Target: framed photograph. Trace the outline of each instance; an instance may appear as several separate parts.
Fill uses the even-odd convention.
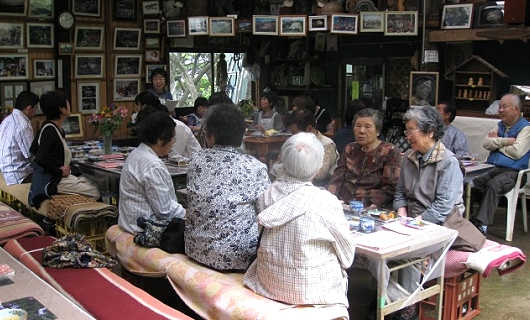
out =
[[[384,32],[384,12],[360,12],[360,32]]]
[[[209,34],[209,30],[208,17],[206,16],[198,16],[194,17],[188,17],[188,34],[193,36],[200,35],[207,35]]]
[[[55,81],[53,80],[50,80],[46,81],[36,81],[30,82],[30,91],[31,91],[39,96],[39,97],[43,94],[47,92],[55,90]],[[42,111],[39,113],[42,114]]]
[[[237,32],[240,33],[251,33],[252,31],[252,20],[250,19],[240,19],[242,20],[237,20]]]
[[[0,0],[0,16],[26,16],[26,12],[27,8],[26,4],[27,0]]]
[[[113,96],[114,100],[125,101],[133,101],[136,96],[140,91],[140,79],[114,79],[114,92]]]
[[[72,114],[62,123],[62,128],[65,132],[65,137],[68,138],[81,138],[84,136],[83,119],[81,114]]]
[[[415,11],[385,11],[385,28],[384,35],[389,36],[409,36],[418,34],[418,13]]]
[[[167,65],[151,64],[147,65],[146,66],[146,74],[145,72],[146,78],[146,83],[151,83],[151,79],[150,76],[153,70],[160,68],[161,68],[167,71]]]
[[[100,84],[96,82],[92,83],[78,82],[77,87],[77,93],[78,103],[77,107],[79,112],[83,114],[92,114],[100,111],[100,103],[99,99],[100,95],[99,92],[100,88]]]
[[[52,0],[29,0],[28,5],[28,17],[33,18],[53,18],[54,16],[54,5],[53,7],[54,1]]]
[[[156,37],[145,37],[145,49],[159,49],[160,47],[160,38]]]
[[[159,34],[160,32],[160,20],[158,19],[144,19],[144,34]]]
[[[104,41],[104,27],[75,27],[75,39],[74,41],[75,45],[75,49],[90,50],[102,50]]]
[[[504,1],[489,1],[485,2],[481,2],[475,3],[474,12],[475,10],[474,25],[475,28],[495,28],[504,26]]]
[[[355,14],[332,14],[331,19],[331,26],[330,33],[351,34],[358,34],[358,21],[359,15]]]
[[[139,50],[140,46],[141,30],[140,28],[115,28],[114,41],[114,50]]]
[[[2,35],[2,41],[0,41],[0,49],[24,48],[24,23],[0,23],[0,35]]]
[[[114,0],[114,20],[129,21],[137,21],[138,13],[138,0]]]
[[[473,7],[473,2],[468,4],[444,5],[443,8],[441,27],[441,29],[462,29],[471,28],[472,15]]]
[[[75,78],[102,78],[104,73],[104,54],[85,54],[87,55],[75,54]]]
[[[252,19],[252,26],[253,28],[252,33],[255,35],[278,35],[278,16],[262,15],[254,15]]]
[[[4,106],[4,107],[9,109],[13,109],[15,104],[16,98],[21,92],[27,90],[27,82],[5,82],[0,84],[0,105]]]
[[[209,17],[210,32],[210,36],[235,36],[235,19],[230,17]]]
[[[410,85],[409,102],[411,106],[417,105],[422,106],[437,106],[438,98],[439,72],[412,71],[410,74]]]
[[[74,51],[73,43],[65,42],[60,42],[58,43],[59,55],[72,55]]]
[[[142,12],[144,16],[152,15],[156,15],[158,14],[160,10],[159,1],[142,1]]]
[[[115,77],[140,77],[142,66],[142,54],[132,54],[128,55],[115,55],[115,71],[114,73]]]
[[[307,19],[305,15],[301,16],[296,16],[280,16],[280,29],[279,36],[307,36],[307,29],[306,24]]]
[[[27,23],[27,40],[28,38],[27,47],[30,48],[54,48],[54,24],[50,23]]]
[[[34,75],[33,77],[36,79],[46,79],[55,78],[56,74],[55,69],[55,60],[41,60],[35,59],[34,61],[34,65],[33,69]]]
[[[72,11],[74,15],[83,16],[96,17],[100,17],[101,15],[101,4],[100,0],[72,0]]]
[[[167,21],[167,37],[185,37],[186,35],[185,20],[174,20],[170,21]]]
[[[17,54],[11,53],[9,54],[0,54],[0,80],[7,80],[9,81],[23,79],[28,79],[28,54]]]
[[[160,62],[160,50],[146,50],[145,53],[145,62]]]
[[[309,21],[309,31],[327,31],[328,28],[327,23],[327,15],[320,15],[318,16],[310,16],[308,17]]]

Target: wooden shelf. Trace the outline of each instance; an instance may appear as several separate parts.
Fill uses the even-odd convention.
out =
[[[454,97],[454,99],[463,100],[467,100],[472,101],[476,100],[477,101],[489,101],[489,99],[477,98],[470,98],[458,97]]]
[[[479,85],[459,84],[455,84],[456,87],[468,87],[474,89],[488,89],[492,87],[488,85],[477,86]]]
[[[429,42],[457,42],[480,41],[488,41],[521,40],[526,42],[526,40],[530,35],[530,28],[485,28],[483,29],[470,29],[448,30],[433,30],[428,33],[427,38]]]

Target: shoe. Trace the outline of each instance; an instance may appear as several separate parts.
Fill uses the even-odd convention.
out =
[[[484,225],[476,225],[476,228],[484,235],[486,235],[487,234],[487,230],[488,226]]]

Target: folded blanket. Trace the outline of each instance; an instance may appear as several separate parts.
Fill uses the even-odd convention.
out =
[[[24,237],[39,236],[45,235],[43,229],[37,224],[28,218],[24,216],[20,213],[8,206],[0,202],[0,245],[5,244],[8,240],[20,238]]]
[[[87,219],[93,219],[101,217],[117,217],[117,207],[100,202],[99,202],[81,195],[54,195],[48,206],[48,215],[51,219],[63,221],[68,228],[75,230],[81,221]]]

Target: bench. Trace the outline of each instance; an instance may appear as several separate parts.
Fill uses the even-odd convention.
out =
[[[30,219],[26,217],[6,204],[0,202],[0,245],[4,245],[8,240],[26,237],[44,236],[44,230],[37,224]]]

